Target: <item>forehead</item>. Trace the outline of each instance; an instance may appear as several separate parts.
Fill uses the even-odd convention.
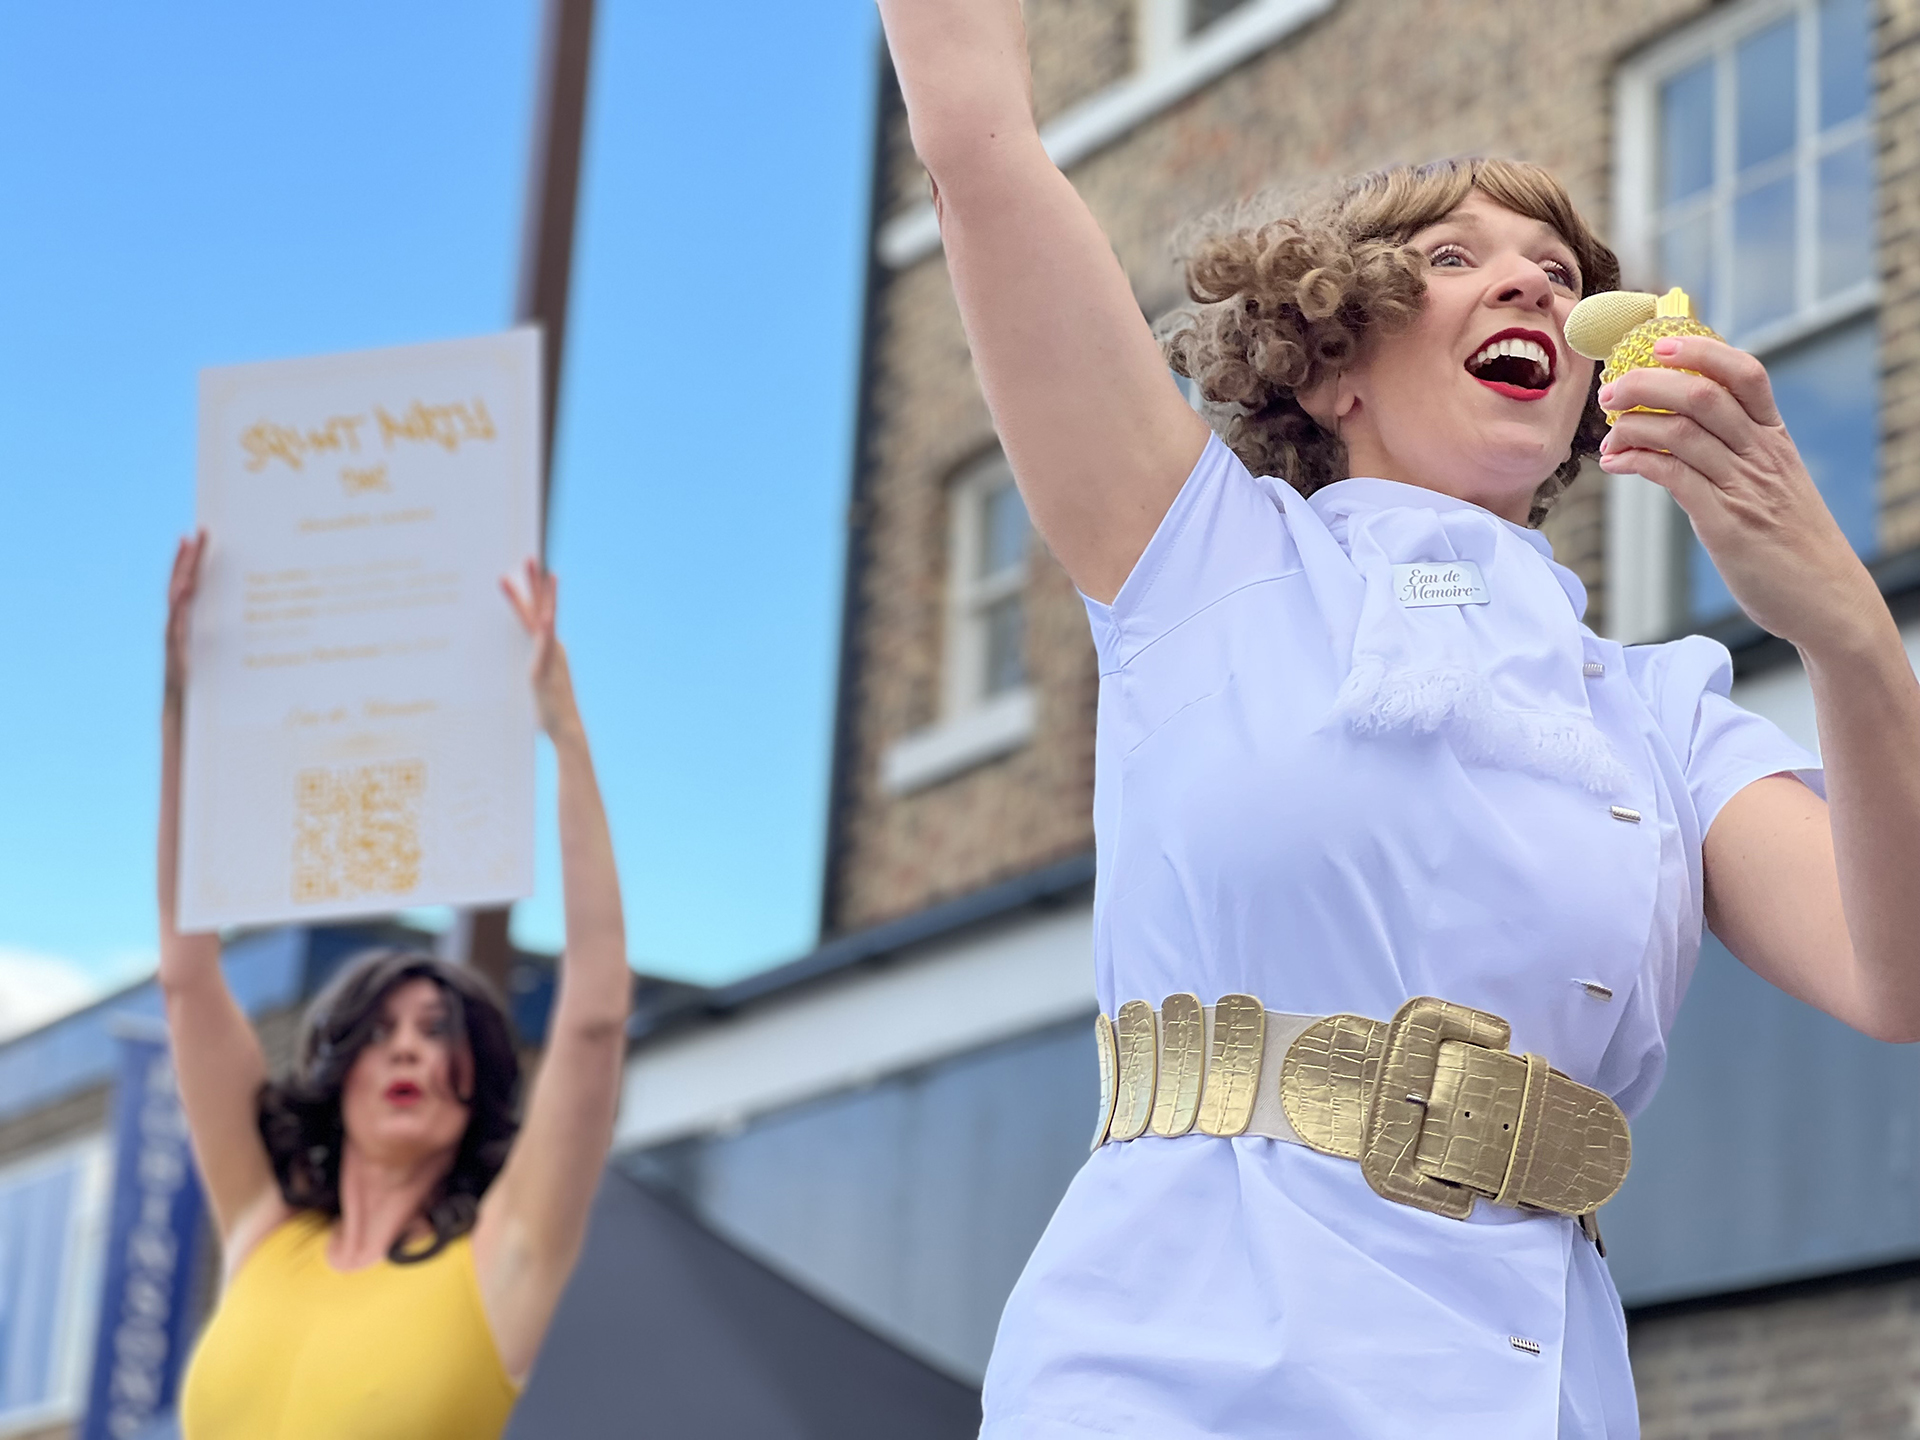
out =
[[[423,977],[415,977],[396,987],[384,997],[381,1009],[388,1015],[411,1014],[446,1008],[446,1001],[438,984]]]
[[[1422,235],[1443,229],[1460,231],[1523,243],[1546,241],[1570,248],[1564,236],[1549,223],[1512,211],[1476,189],[1445,216],[1417,233]]]

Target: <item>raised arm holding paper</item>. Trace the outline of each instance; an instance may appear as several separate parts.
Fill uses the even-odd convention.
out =
[[[555,635],[556,581],[534,561],[490,599],[528,655],[531,685],[507,675],[555,749],[567,944],[542,1064],[524,1109],[518,1105],[518,1061],[501,999],[476,973],[417,950],[381,949],[351,960],[308,1009],[290,1075],[272,1079],[260,1043],[222,976],[218,937],[180,914],[186,735],[204,695],[194,667],[208,648],[194,631],[209,612],[203,579],[219,539],[204,532],[180,544],[170,581],[158,866],[162,985],[186,1115],[224,1249],[225,1289],[184,1382],[182,1416],[186,1440],[234,1440],[266,1434],[420,1440],[499,1435],[527,1377],[580,1248],[617,1105],[630,987],[621,899],[611,842],[564,649]],[[312,762],[272,743],[301,727],[254,727],[255,754],[240,758],[256,777]],[[341,754],[379,757],[383,727],[370,725]],[[503,677],[485,670],[457,675],[469,694],[490,695]],[[201,783],[217,793],[226,753],[203,749]],[[407,634],[411,615],[390,609],[375,647]],[[413,732],[456,754],[464,737],[446,728]],[[254,869],[257,877],[302,844],[298,830]],[[222,812],[246,826],[241,786],[221,799]],[[228,685],[227,713],[245,713],[249,698]],[[469,710],[465,723],[484,728],[500,719]],[[267,812],[285,800],[276,787],[260,797]],[[375,887],[357,903],[376,909],[382,898]]]

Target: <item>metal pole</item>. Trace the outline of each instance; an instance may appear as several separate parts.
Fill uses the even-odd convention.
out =
[[[543,337],[542,545],[552,498],[552,457],[563,360],[594,21],[594,0],[545,0],[515,317],[518,323],[540,325]],[[510,906],[460,911],[442,946],[448,958],[471,965],[510,996],[513,951],[509,936]]]

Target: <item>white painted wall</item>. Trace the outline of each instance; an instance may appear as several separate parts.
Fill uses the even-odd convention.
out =
[[[614,1149],[648,1146],[698,1133],[731,1129],[753,1116],[862,1084],[1080,1015],[1092,1016],[1094,1005],[1090,903],[1057,911],[1026,914],[986,931],[927,946],[877,970],[861,969],[787,999],[773,999],[740,1015],[644,1046],[629,1059]]]
[[[1813,700],[1804,669],[1796,659],[1735,683],[1732,697],[1744,707],[1773,720],[1789,737],[1818,754],[1819,748]],[[1910,663],[1920,672],[1920,621],[1903,627],[1902,634]]]

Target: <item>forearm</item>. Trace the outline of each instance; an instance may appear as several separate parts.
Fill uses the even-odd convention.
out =
[[[1892,618],[1875,595],[1872,605],[1859,604],[1856,619],[1800,646],[1816,705],[1837,871],[1861,998],[1868,1010],[1907,1031],[1920,1024],[1920,887],[1914,880],[1920,873],[1920,688]]]
[[[219,943],[215,934],[180,934],[176,924],[182,748],[182,697],[177,687],[169,686],[163,704],[162,731],[162,775],[157,842],[156,871],[160,948],[159,978],[164,988],[175,989],[198,983],[223,984],[219,968]]]
[[[558,807],[566,939],[558,1005],[562,1015],[588,1022],[614,1017],[624,1021],[629,1002],[631,978],[627,963],[623,908],[613,847],[584,729],[575,720],[552,735],[558,770]]]
[[[943,189],[962,182],[972,162],[1012,135],[1032,135],[1034,128],[1024,29],[1018,0],[880,0],[879,7],[888,45],[906,104],[915,150]]]

